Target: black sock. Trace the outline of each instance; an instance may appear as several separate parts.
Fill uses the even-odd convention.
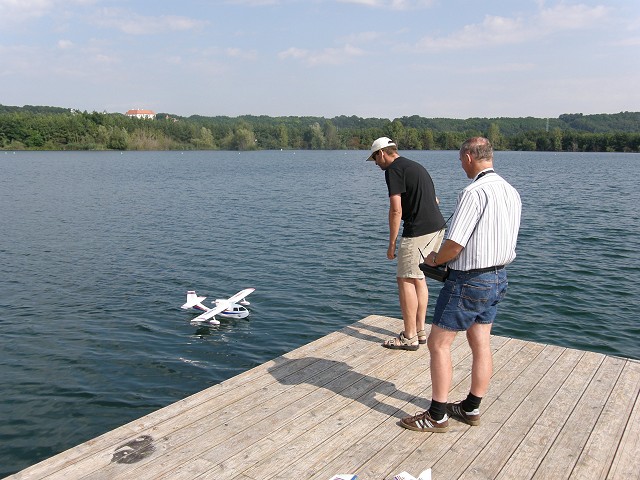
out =
[[[446,412],[446,403],[438,402],[432,399],[430,407],[428,411],[432,419],[438,421],[443,419]]]
[[[471,412],[474,410],[479,408],[482,398],[476,396],[471,393],[469,393],[467,397],[461,404],[462,409],[466,412]]]

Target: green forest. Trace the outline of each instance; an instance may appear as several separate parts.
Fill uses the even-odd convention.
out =
[[[482,135],[490,139],[496,150],[579,152],[640,152],[640,112],[624,112],[613,114],[564,114],[556,118],[482,118],[454,119],[413,116],[389,119],[342,116],[331,118],[318,117],[220,116],[211,117],[197,116],[182,117],[168,113],[158,113],[155,119],[137,119],[118,113],[80,111],[67,108],[40,106],[0,106],[0,150],[258,150],[290,149],[303,150],[368,150],[375,137],[388,136],[397,142],[401,150],[456,150],[467,137]]]

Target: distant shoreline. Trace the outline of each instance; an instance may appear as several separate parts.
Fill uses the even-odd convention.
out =
[[[495,150],[562,152],[640,152],[640,112],[589,115],[565,114],[555,118],[472,118],[464,120],[413,116],[391,120],[340,116],[329,119],[322,117],[268,117],[264,116],[216,117],[181,117],[161,112],[153,118],[138,118],[117,113],[82,112],[56,107],[8,107],[0,105],[0,150],[89,151],[165,151],[208,150],[232,151],[279,150],[367,150],[375,138],[385,135],[393,138],[402,150],[457,150],[462,142],[471,136],[484,136],[490,139]]]

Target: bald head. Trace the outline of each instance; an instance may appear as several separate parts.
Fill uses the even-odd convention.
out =
[[[474,178],[480,171],[493,166],[493,150],[490,141],[483,137],[473,137],[466,140],[462,145],[460,149],[460,159],[464,170],[469,178]]]
[[[461,154],[469,154],[476,161],[493,161],[493,151],[492,146],[488,139],[481,137],[473,137],[466,140],[462,145],[460,151]]]

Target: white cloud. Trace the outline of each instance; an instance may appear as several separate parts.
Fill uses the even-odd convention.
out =
[[[234,48],[230,47],[225,50],[225,53],[230,57],[242,59],[247,60],[254,60],[259,56],[255,50],[245,50],[238,48]]]
[[[364,44],[372,42],[386,36],[386,33],[376,32],[359,32],[361,33],[356,33],[349,35],[345,38],[346,43],[355,44]]]
[[[173,65],[182,65],[183,61],[182,57],[178,55],[173,55],[171,56],[166,56],[165,59],[166,62]]]
[[[205,26],[208,22],[175,15],[151,16],[145,16],[134,14],[128,11],[120,9],[103,8],[99,13],[94,20],[97,24],[108,27],[118,29],[128,34],[137,35],[157,34],[167,31],[180,31],[196,29]]]
[[[74,46],[73,42],[69,40],[62,39],[57,42],[58,49],[64,50],[72,48]]]
[[[603,20],[608,15],[608,9],[602,6],[590,7],[583,5],[566,5],[562,2],[551,8],[542,7],[538,13],[528,18],[523,15],[516,15],[512,17],[507,17],[486,15],[482,23],[467,25],[450,35],[442,37],[424,37],[416,45],[419,50],[428,50],[435,51],[448,49],[453,50],[457,49],[478,48],[489,46],[515,44],[542,37],[557,32],[569,30],[585,29]]]
[[[278,0],[227,0],[226,4],[237,5],[257,6],[276,5],[281,2]]]
[[[32,82],[39,82],[38,87],[32,92],[34,96],[45,92],[52,93],[51,86],[57,79],[101,77],[105,79],[105,75],[114,70],[112,65],[121,63],[120,57],[116,54],[105,50],[102,45],[91,42],[84,44],[77,44],[67,39],[59,39],[49,47],[25,45],[16,45],[9,47],[0,47],[0,62],[3,66],[0,75],[7,77],[7,82],[13,82],[15,88],[24,88]],[[26,104],[33,100],[25,100]]]
[[[640,46],[640,37],[631,37],[615,42],[612,43],[613,46],[627,47],[631,47]]]
[[[29,18],[40,17],[48,13],[53,8],[54,0],[0,0],[0,18],[2,18],[4,22],[15,22],[22,21]]]
[[[311,51],[292,47],[278,54],[279,58],[284,60],[290,58],[302,61],[309,66],[330,65],[336,65],[345,63],[350,57],[360,56],[364,54],[363,50],[348,44],[338,48],[327,48],[317,51]]]
[[[95,0],[0,0],[0,17],[5,24],[18,23],[25,21],[29,19],[42,17],[58,10],[63,11],[77,5],[93,4]]]
[[[0,44],[0,63],[3,67],[0,71],[0,76],[9,76],[17,74],[22,74],[30,71],[34,64],[37,57],[38,49],[31,47],[22,45],[4,46]]]
[[[539,27],[549,31],[568,30],[580,29],[588,27],[605,18],[608,12],[608,8],[603,6],[590,7],[582,4],[574,5],[567,5],[561,3],[553,7],[542,9],[537,17],[536,22]]]
[[[393,10],[407,10],[424,8],[428,8],[434,4],[434,0],[336,0],[340,3],[349,3],[376,8],[385,8]]]
[[[337,0],[339,4],[340,3],[349,3],[368,6],[371,7],[381,7],[383,3],[381,0]]]
[[[120,61],[118,57],[112,55],[108,55],[103,53],[98,53],[94,55],[92,60],[96,63],[106,65],[111,65],[115,64],[120,63]]]
[[[295,47],[291,47],[285,51],[279,53],[278,56],[281,59],[286,59],[290,58],[297,59],[302,59],[306,58],[309,54],[308,50],[300,49]]]
[[[425,50],[462,49],[491,45],[497,45],[507,43],[516,43],[522,41],[527,38],[530,34],[524,27],[523,19],[492,16],[486,15],[482,24],[477,24],[467,25],[460,30],[446,37],[426,37],[419,41],[417,45],[418,49]]]
[[[392,9],[405,10],[413,9],[426,8],[432,6],[434,2],[433,0],[390,0],[389,5]]]

